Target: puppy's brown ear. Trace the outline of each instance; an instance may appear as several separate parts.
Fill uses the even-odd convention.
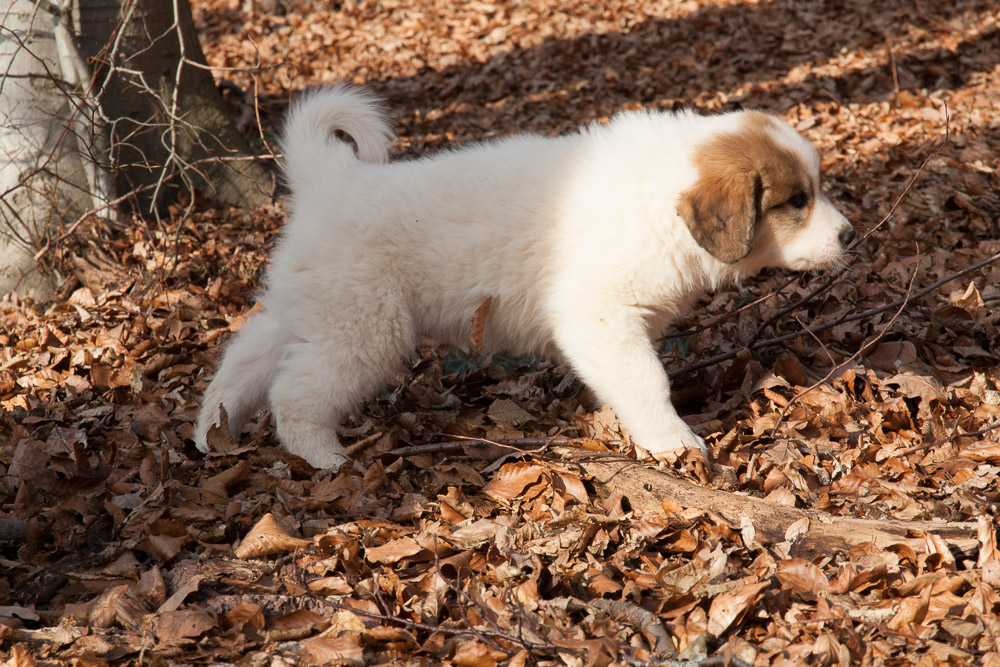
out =
[[[702,173],[698,183],[680,197],[677,212],[686,223],[697,243],[720,261],[734,263],[749,254],[753,244],[754,230],[762,194],[762,184],[759,175],[754,171],[742,169],[733,169],[711,173]]]

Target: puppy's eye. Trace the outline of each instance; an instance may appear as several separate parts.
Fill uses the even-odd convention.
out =
[[[801,209],[807,206],[809,201],[808,195],[804,192],[797,192],[788,199],[786,203],[796,209]]]

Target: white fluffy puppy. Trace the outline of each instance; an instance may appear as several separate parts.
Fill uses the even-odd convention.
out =
[[[420,335],[451,342],[466,341],[474,312],[491,297],[483,338],[483,349],[559,356],[613,410],[638,444],[654,454],[683,447],[706,448],[670,404],[668,380],[652,341],[687,310],[700,293],[772,266],[811,270],[836,263],[855,232],[822,193],[816,149],[785,123],[761,112],[737,112],[708,117],[687,113],[628,112],[565,137],[514,136],[406,162],[387,163],[392,134],[380,103],[358,89],[334,86],[308,94],[293,107],[284,136],[285,167],[291,192],[289,221],[273,258],[260,313],[253,316],[226,350],[220,369],[206,392],[196,431],[197,447],[207,452],[209,428],[219,422],[223,405],[234,437],[268,398],[282,446],[317,467],[337,467],[346,460],[335,430],[342,418],[379,387],[413,351]],[[352,137],[357,149],[333,135],[337,129]]]

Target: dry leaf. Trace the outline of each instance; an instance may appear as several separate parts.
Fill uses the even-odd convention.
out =
[[[479,519],[463,526],[453,531],[451,535],[452,539],[466,548],[474,548],[485,542],[490,541],[496,536],[501,527],[495,522],[488,519]]]
[[[483,339],[486,322],[490,309],[492,301],[492,297],[488,297],[476,310],[472,318],[469,333],[469,340],[473,350],[481,350],[483,346]]]
[[[516,426],[523,424],[533,419],[531,414],[526,411],[513,401],[508,399],[496,399],[490,406],[487,412],[488,416],[495,421],[500,421],[507,422]]]
[[[6,663],[11,667],[36,667],[37,664],[32,654],[25,644],[14,644],[11,650],[11,655],[10,660]]]
[[[528,487],[544,479],[548,480],[548,471],[545,467],[529,463],[518,462],[506,464],[499,469],[492,479],[482,490],[483,494],[495,500],[511,500],[522,494]]]
[[[315,593],[319,595],[348,595],[354,590],[343,577],[337,576],[330,576],[328,577],[323,577],[313,580],[308,583],[308,588]]]
[[[956,562],[953,554],[944,539],[939,535],[927,532],[924,536],[927,553],[940,555],[943,563],[951,569],[954,569]]]
[[[579,477],[565,472],[557,471],[555,479],[561,483],[565,491],[575,500],[584,505],[588,503],[589,497],[585,485]]]
[[[423,547],[411,537],[405,536],[403,537],[394,539],[380,546],[366,548],[365,555],[368,560],[374,563],[395,563],[402,559],[410,557],[424,551]]]
[[[465,667],[493,667],[498,664],[497,660],[506,660],[508,654],[495,648],[490,647],[483,643],[475,640],[462,640],[452,658],[453,664]]]
[[[742,516],[740,519],[740,532],[745,546],[750,547],[752,546],[756,539],[756,531],[751,520],[746,516]]]
[[[794,543],[800,536],[805,534],[808,532],[810,523],[808,517],[803,517],[790,524],[784,535],[786,541],[792,542]]]
[[[708,614],[708,632],[716,637],[721,637],[730,627],[737,625],[750,608],[754,605],[760,594],[768,585],[767,581],[744,585],[732,591],[720,594],[713,599]]]
[[[980,514],[976,516],[978,530],[977,530],[980,547],[977,563],[977,568],[983,568],[987,563],[997,560],[1000,555],[997,548],[996,535],[993,525],[993,521],[992,517],[986,514]]]
[[[276,640],[301,638],[309,635],[314,631],[323,629],[328,623],[326,618],[315,612],[307,609],[300,609],[275,618],[268,623],[268,629],[269,637]]]
[[[188,595],[198,590],[201,582],[206,578],[201,574],[197,574],[186,579],[182,585],[156,610],[159,612],[173,611],[179,608],[183,603]]]
[[[923,622],[929,607],[933,587],[927,586],[921,594],[904,598],[895,616],[887,622],[887,627],[893,630],[910,633],[914,632],[914,626],[918,626]]]
[[[222,623],[224,628],[238,627],[242,629],[251,628],[256,631],[262,630],[265,624],[265,619],[260,605],[252,602],[241,602],[224,614],[222,618]]]
[[[156,635],[160,643],[171,643],[183,640],[195,639],[216,626],[214,618],[203,610],[178,610],[159,613],[157,618],[156,629]]]
[[[151,607],[156,608],[163,604],[166,599],[166,586],[161,573],[159,566],[155,565],[152,568],[142,573],[140,577],[137,592]]]
[[[318,637],[305,640],[301,643],[301,650],[297,653],[306,664],[315,665],[364,665],[364,652],[358,641],[349,635],[344,635],[336,638],[326,637]]]
[[[291,537],[278,523],[270,512],[263,516],[234,550],[236,557],[243,559],[264,557],[273,554],[305,548],[312,545],[312,541]]]
[[[815,594],[829,590],[829,582],[818,566],[808,561],[797,558],[780,561],[777,566],[776,575],[779,581],[793,591],[799,593],[806,592]]]

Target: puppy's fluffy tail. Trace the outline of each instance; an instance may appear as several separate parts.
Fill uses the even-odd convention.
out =
[[[390,144],[394,135],[383,106],[377,98],[358,88],[341,84],[336,86],[320,88],[306,94],[292,106],[283,135],[284,165],[290,184],[308,182],[328,175],[331,168],[343,164],[344,159],[355,157],[349,144],[337,138],[333,133],[338,130],[350,135],[357,147],[356,158],[369,163],[383,163],[388,160]]]

